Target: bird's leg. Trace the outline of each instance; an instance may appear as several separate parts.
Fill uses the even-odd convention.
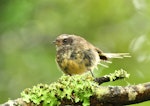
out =
[[[90,69],[90,72],[92,76],[92,77],[96,78],[95,77],[92,71]]]

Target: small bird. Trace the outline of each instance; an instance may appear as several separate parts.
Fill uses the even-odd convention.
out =
[[[117,58],[130,57],[129,53],[104,53],[98,48],[94,46],[83,38],[79,36],[76,35],[62,34],[60,35],[59,35],[53,43],[56,45],[56,61],[60,68],[65,74],[70,75],[82,74],[90,71],[92,75],[93,76],[94,76],[92,72],[96,67],[97,69],[97,65],[100,64],[101,61],[109,62],[109,58]]]

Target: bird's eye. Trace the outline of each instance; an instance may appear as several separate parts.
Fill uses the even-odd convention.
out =
[[[67,44],[68,39],[67,41],[67,39],[63,39],[63,43],[66,44]]]
[[[66,38],[62,40],[62,41],[64,45],[69,45],[67,44],[71,45],[73,43],[73,39],[71,38]]]

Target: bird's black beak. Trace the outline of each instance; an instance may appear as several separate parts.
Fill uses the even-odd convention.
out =
[[[53,43],[51,44],[56,44],[56,40],[55,40],[51,42]]]
[[[52,43],[56,45],[56,46],[60,46],[61,45],[61,41],[56,39],[56,41],[55,39]]]

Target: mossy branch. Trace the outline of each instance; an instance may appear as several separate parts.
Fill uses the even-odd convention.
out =
[[[96,106],[94,105],[103,106],[120,106],[138,103],[150,100],[150,82],[142,84],[136,85],[132,85],[124,87],[118,86],[103,86],[99,85],[104,82],[113,81],[124,78],[129,77],[129,73],[128,75],[124,70],[119,70],[112,74],[99,78],[94,79],[93,77],[87,75],[81,76],[82,75],[68,76],[62,76],[58,81],[53,83],[49,85],[45,84],[37,84],[39,85],[32,87],[34,88],[28,88],[24,90],[21,94],[21,98],[14,100],[10,100],[6,103],[1,106],[11,106],[15,105],[30,106],[36,106],[34,105],[43,106],[47,105],[49,106],[53,106],[58,105],[62,106],[67,105],[82,105],[87,106],[91,105]]]
[[[94,81],[98,83],[99,85],[106,82],[119,80],[120,79],[129,78],[130,74],[129,74],[125,71],[122,69],[118,71],[117,70],[113,73],[108,74],[110,75],[106,75],[104,76],[99,78],[95,78]]]

